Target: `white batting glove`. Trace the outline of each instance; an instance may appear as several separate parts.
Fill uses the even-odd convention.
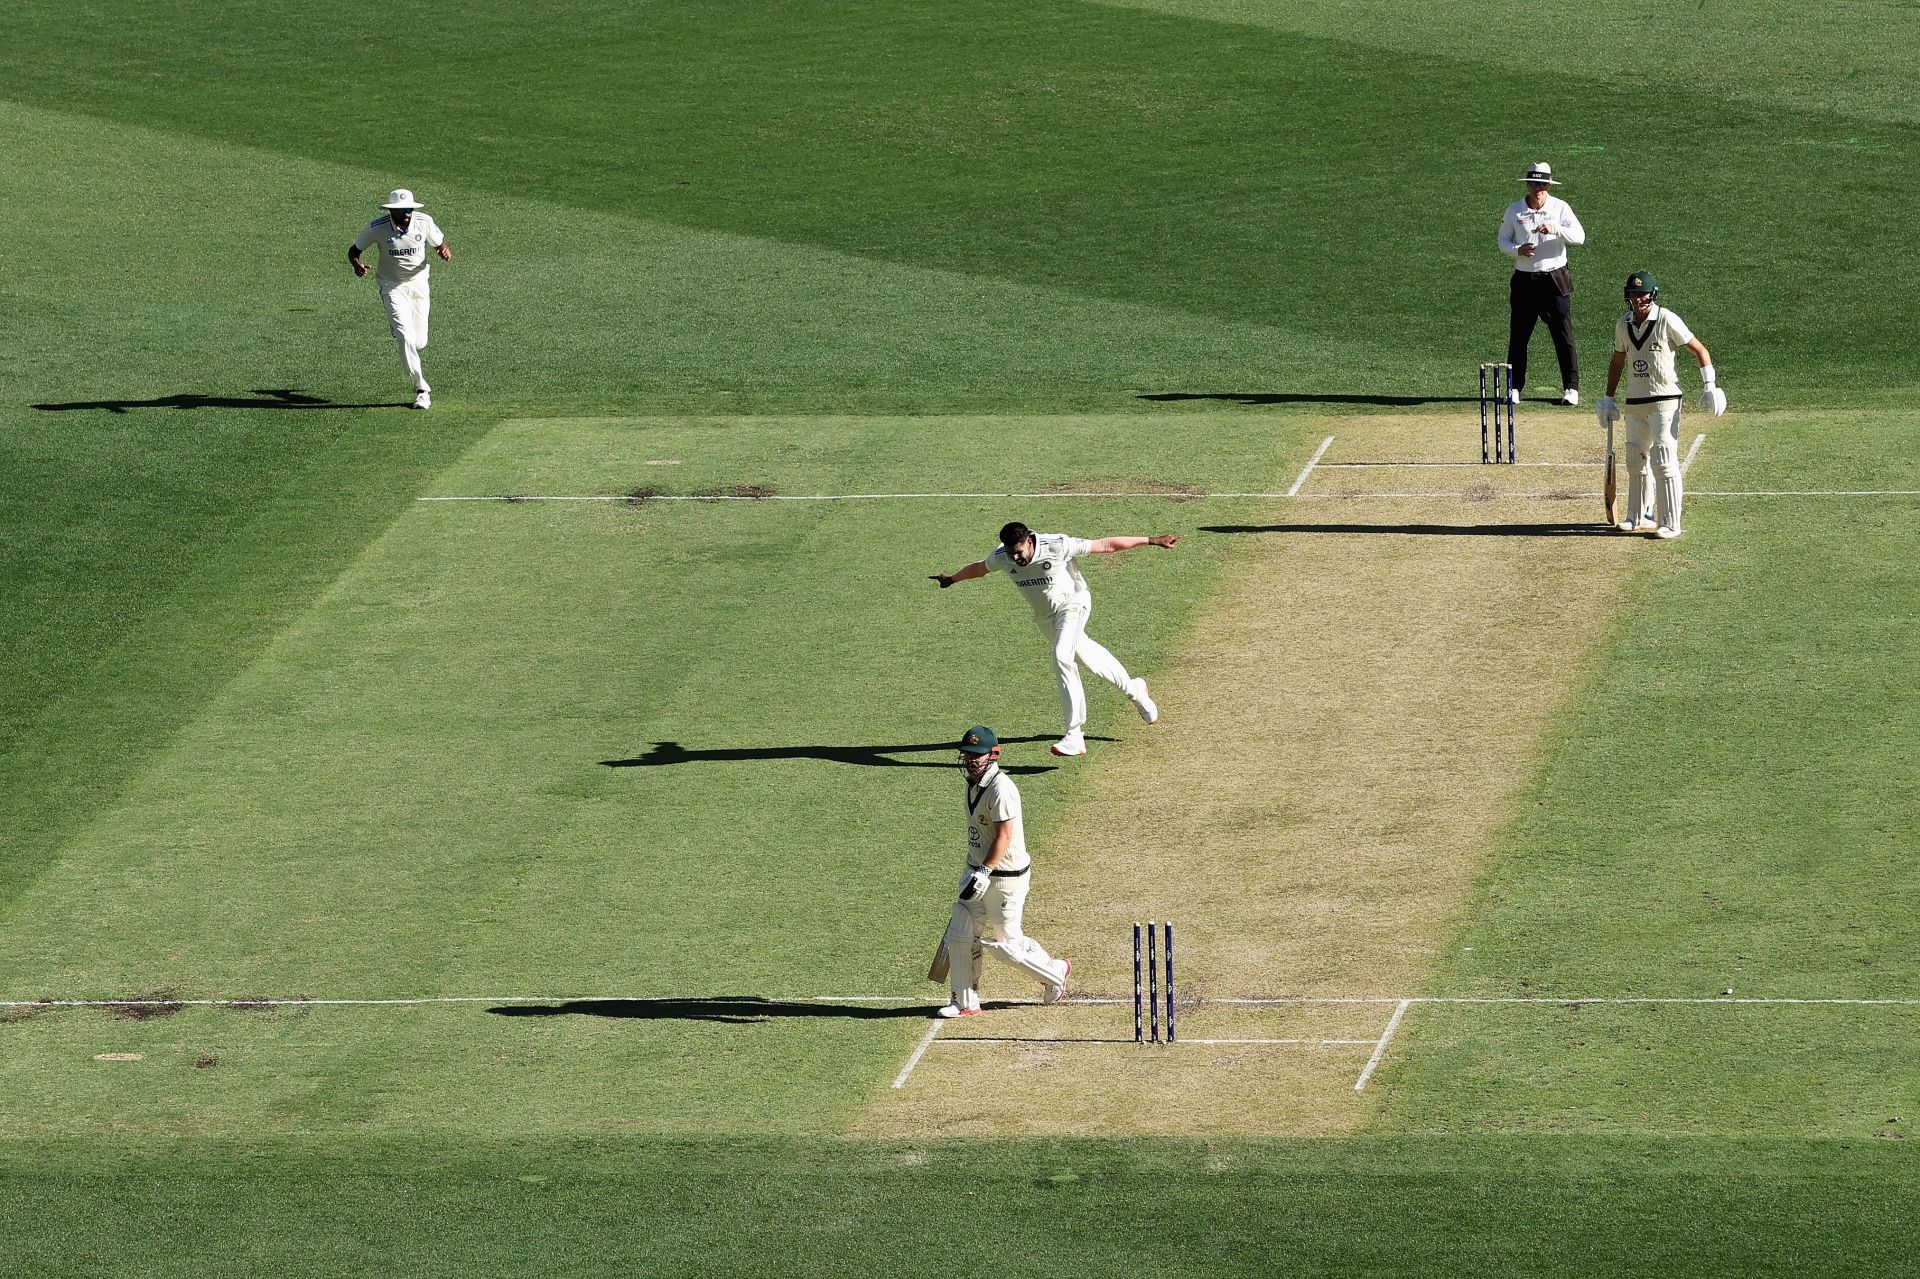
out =
[[[958,892],[958,899],[963,902],[974,900],[986,891],[991,881],[989,873],[985,869],[971,868],[961,876]]]
[[[1609,395],[1601,398],[1596,405],[1596,413],[1600,426],[1604,429],[1613,425],[1621,419],[1621,411],[1614,397]]]
[[[1703,390],[1700,399],[1700,405],[1710,416],[1716,418],[1724,414],[1727,406],[1727,397],[1724,390],[1716,386],[1709,386]]]

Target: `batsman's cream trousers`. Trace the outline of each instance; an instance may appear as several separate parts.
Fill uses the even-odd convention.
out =
[[[1049,986],[1057,984],[1062,971],[1040,943],[1023,932],[1023,911],[1032,871],[1022,875],[992,878],[986,891],[973,901],[955,901],[945,939],[950,965],[949,984],[956,996],[977,993],[983,949],[1008,965]]]
[[[1109,683],[1131,699],[1131,678],[1122,664],[1103,646],[1085,633],[1091,610],[1088,604],[1037,617],[1038,623],[1051,637],[1059,696],[1067,733],[1083,730],[1087,717],[1087,703],[1079,669],[1083,663],[1090,672]]]
[[[424,375],[420,353],[428,346],[430,304],[428,282],[424,277],[380,288],[381,296],[403,365],[415,393],[431,391]]]
[[[1626,511],[1636,515],[1646,509],[1646,486],[1650,468],[1654,494],[1654,514],[1657,525],[1681,530],[1682,490],[1679,443],[1680,400],[1669,400],[1649,404],[1624,406],[1626,446],[1625,465],[1629,478]]]

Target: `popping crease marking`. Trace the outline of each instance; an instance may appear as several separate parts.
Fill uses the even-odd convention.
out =
[[[936,998],[926,995],[719,996],[710,995],[590,996],[455,996],[368,998],[28,999],[0,999],[0,1007],[327,1007],[376,1007],[468,1004],[615,1003],[679,1003],[739,998],[801,1003],[874,1003],[936,1006]],[[1705,1006],[1718,1005],[1879,1007],[1920,1007],[1920,997],[1863,998],[1736,996],[1345,996],[1210,997],[1182,1002],[1185,1009],[1214,1006],[1275,1007],[1306,1005],[1595,1005],[1618,1006],[1647,1005]],[[1131,1000],[1100,997],[1068,997],[1053,1006],[1124,1006]],[[994,1003],[1040,1006],[1039,999],[1014,999]]]

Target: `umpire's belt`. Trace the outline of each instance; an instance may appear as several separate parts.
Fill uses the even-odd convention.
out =
[[[991,878],[1009,878],[1022,876],[1027,874],[1030,870],[1030,866],[1016,871],[990,870],[989,874]]]

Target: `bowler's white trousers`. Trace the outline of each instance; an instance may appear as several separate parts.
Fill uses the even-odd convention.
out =
[[[1078,666],[1084,664],[1090,672],[1111,684],[1131,700],[1133,696],[1129,673],[1113,654],[1085,633],[1091,610],[1089,604],[1036,616],[1036,623],[1050,635],[1061,708],[1068,733],[1082,731],[1087,718],[1086,697]]]
[[[1637,518],[1646,508],[1646,487],[1650,465],[1652,473],[1656,524],[1680,531],[1683,488],[1678,440],[1681,401],[1675,399],[1646,404],[1624,406],[1626,445],[1625,465],[1629,479],[1625,510]]]
[[[424,375],[420,354],[428,345],[430,307],[428,281],[422,277],[381,287],[380,293],[404,368],[415,392],[427,392],[431,389]]]
[[[1023,913],[1031,872],[1017,875],[992,878],[986,891],[971,901],[955,902],[945,938],[951,989],[963,1002],[970,997],[977,1008],[977,993],[983,948],[1005,963],[1049,986],[1058,984],[1062,970],[1040,943],[1023,932]]]

